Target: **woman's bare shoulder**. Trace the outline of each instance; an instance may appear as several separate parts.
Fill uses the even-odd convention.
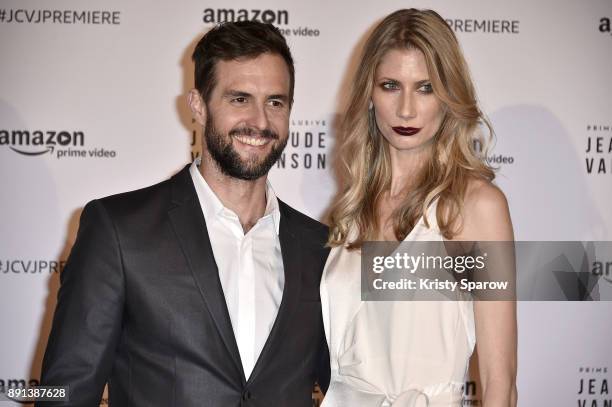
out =
[[[473,179],[468,182],[463,204],[462,222],[462,226],[459,233],[456,238],[459,240],[472,240],[476,241],[495,240],[513,240],[513,235],[508,203],[505,194],[495,185],[487,180]]]

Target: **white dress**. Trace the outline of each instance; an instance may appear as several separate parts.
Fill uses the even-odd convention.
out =
[[[475,340],[473,305],[472,301],[361,301],[360,250],[349,251],[344,247],[334,247],[331,252],[325,267],[321,284],[321,300],[325,331],[330,353],[331,369],[331,383],[321,407],[379,407],[383,406],[404,407],[429,406],[460,407],[462,400],[462,388],[467,374],[468,362],[474,348]],[[428,210],[429,229],[421,219],[404,241],[443,241],[437,225],[434,204]]]

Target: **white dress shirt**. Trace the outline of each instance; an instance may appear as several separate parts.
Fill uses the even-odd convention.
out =
[[[190,172],[204,216],[223,291],[246,378],[248,379],[268,337],[278,312],[284,287],[284,270],[280,245],[278,237],[280,217],[278,201],[269,183],[266,184],[266,207],[263,217],[245,234],[238,217],[233,211],[225,207],[203,178],[198,168],[200,161],[199,157],[190,167]]]

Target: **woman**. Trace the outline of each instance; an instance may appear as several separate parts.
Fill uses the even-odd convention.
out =
[[[327,340],[330,350],[332,379],[322,407],[352,406],[460,406],[468,361],[475,345],[478,351],[483,403],[485,407],[516,405],[516,315],[514,302],[490,301],[360,301],[360,248],[365,241],[513,241],[513,234],[507,203],[503,193],[491,183],[495,175],[473,146],[480,123],[488,124],[478,107],[473,86],[456,37],[442,18],[435,11],[410,9],[393,12],[377,26],[367,41],[341,129],[343,140],[339,153],[346,170],[347,185],[332,209],[329,243],[332,248],[321,283],[321,296]]]

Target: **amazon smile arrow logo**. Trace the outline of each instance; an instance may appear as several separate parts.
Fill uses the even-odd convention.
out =
[[[28,156],[36,156],[48,153],[53,153],[54,149],[54,147],[52,146],[48,146],[45,150],[33,152],[24,151],[11,146],[10,149],[20,154]]]

